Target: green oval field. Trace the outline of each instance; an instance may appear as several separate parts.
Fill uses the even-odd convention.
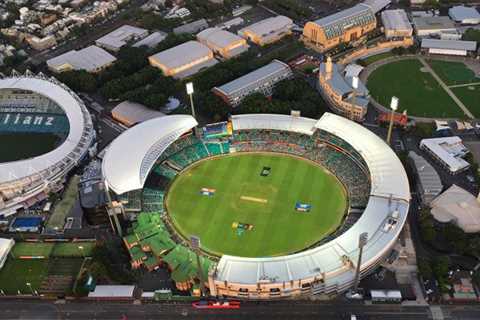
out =
[[[240,153],[201,161],[184,170],[173,182],[168,191],[166,203],[169,216],[178,232],[187,239],[192,235],[200,236],[202,249],[217,255],[225,254],[248,257],[277,256],[299,251],[317,242],[335,230],[341,222],[347,207],[347,200],[343,186],[335,177],[321,167],[309,161],[290,156],[268,153]],[[311,205],[310,212],[301,212],[296,209],[297,203]]]

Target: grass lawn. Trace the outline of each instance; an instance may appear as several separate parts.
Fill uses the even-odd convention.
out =
[[[31,294],[31,290],[25,283],[30,283],[33,290],[39,290],[43,279],[48,275],[48,260],[27,260],[13,259],[9,256],[4,266],[0,271],[0,289],[4,291],[7,294],[16,295],[20,289],[21,294]]]
[[[70,180],[66,190],[63,194],[63,198],[59,202],[55,204],[53,211],[46,224],[46,228],[53,230],[63,230],[64,225],[66,217],[75,204],[77,198],[78,192],[78,184],[80,180],[80,176],[74,175]]]
[[[61,243],[21,242],[17,242],[14,247],[12,252],[13,257],[28,256],[43,256],[47,258],[51,256],[54,257],[74,257],[91,256],[93,248],[95,247],[95,242],[83,242]],[[78,248],[82,247],[83,249]]]
[[[390,52],[385,52],[383,53],[373,55],[359,60],[363,60],[365,64],[365,65],[369,65],[377,61],[379,61],[396,55]]]
[[[435,117],[444,118],[453,117],[464,118],[463,112],[440,86],[430,73],[421,71],[423,66],[417,59],[409,59],[393,62],[380,67],[373,72],[368,79],[367,86],[370,91],[371,96],[378,102],[388,107],[392,96],[397,96],[400,100],[399,111],[407,109],[409,115],[424,117]]]
[[[474,82],[480,82],[480,78],[475,77],[475,73],[470,69],[462,62],[454,62],[435,60],[428,60],[428,62],[432,68],[445,83],[445,84],[449,85],[464,84]]]
[[[480,85],[474,86],[468,86],[464,87],[452,88],[451,89],[454,93],[465,105],[476,118],[480,118]]]
[[[200,162],[192,166],[175,179],[167,195],[167,204],[170,215],[178,231],[186,237],[196,235],[200,237],[202,248],[213,253],[252,257],[277,256],[297,251],[315,243],[336,229],[342,220],[347,204],[343,187],[335,177],[311,162],[284,155],[250,153],[225,156]],[[234,222],[253,225],[253,229],[244,232],[240,236],[232,226]],[[301,213],[295,210],[296,201],[312,205],[310,213]],[[214,196],[200,195],[201,188],[216,189]],[[269,176],[260,176],[263,167],[271,167]]]

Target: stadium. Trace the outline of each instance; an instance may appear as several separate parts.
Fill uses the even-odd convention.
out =
[[[90,115],[81,99],[72,91],[54,78],[49,78],[41,74],[35,75],[27,71],[26,75],[13,74],[0,79],[0,144],[2,148],[0,159],[0,215],[5,217],[14,214],[20,209],[26,209],[47,197],[49,193],[57,191],[61,189],[67,175],[87,154],[95,138],[95,133]]]
[[[207,286],[211,295],[255,299],[271,299],[317,294],[335,295],[349,289],[353,285],[359,252],[359,235],[368,232],[368,241],[364,247],[360,268],[361,278],[370,273],[389,255],[406,220],[410,198],[409,183],[402,164],[387,144],[373,133],[350,120],[326,112],[319,120],[296,116],[265,114],[234,115],[228,122],[212,124],[200,129],[194,117],[186,115],[167,116],[147,121],[122,133],[108,148],[102,166],[105,183],[126,210],[137,210],[138,216],[124,241],[131,257],[133,267],[145,266],[149,271],[166,264],[180,290],[194,290],[199,280]],[[190,240],[193,235],[199,238],[201,254],[198,265]]]

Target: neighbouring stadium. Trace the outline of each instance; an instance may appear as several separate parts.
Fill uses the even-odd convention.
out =
[[[0,217],[10,215],[23,208],[28,208],[37,202],[46,198],[50,192],[54,192],[61,189],[67,175],[87,154],[95,138],[95,133],[90,115],[81,99],[72,91],[54,78],[48,78],[42,74],[34,75],[28,72],[24,75],[14,74],[0,79],[0,143],[2,150],[0,157]]]
[[[105,155],[102,166],[105,182],[113,196],[113,205],[119,205],[124,215],[132,211],[137,220],[124,238],[133,266],[153,270],[162,265],[168,266],[179,290],[194,290],[198,287],[198,279],[206,285],[213,296],[241,297],[248,299],[268,299],[317,294],[334,295],[349,289],[353,285],[359,252],[359,235],[368,232],[368,241],[364,248],[360,268],[361,278],[371,273],[390,253],[405,223],[409,207],[410,193],[408,179],[402,164],[390,147],[371,131],[343,117],[326,113],[318,120],[296,116],[267,114],[235,115],[227,122],[212,124],[200,129],[194,117],[186,115],[167,116],[150,120],[129,129],[112,142]],[[200,239],[200,255],[198,263],[190,243],[192,235]]]

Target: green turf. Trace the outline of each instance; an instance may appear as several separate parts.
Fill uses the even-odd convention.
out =
[[[67,215],[68,215],[74,206],[77,198],[78,192],[78,184],[81,178],[77,175],[74,175],[69,182],[61,200],[55,204],[53,211],[46,223],[46,228],[53,230],[63,230],[66,220]]]
[[[389,52],[386,52],[382,53],[374,55],[361,59],[364,63],[365,65],[369,65],[375,62],[391,57],[395,56],[393,53]]]
[[[55,146],[59,144],[62,139],[53,134],[43,133],[0,133],[0,145],[4,151],[8,149],[8,152],[0,152],[0,163],[20,160],[35,157],[46,153],[53,150]]]
[[[17,242],[14,247],[11,253],[13,257],[30,256],[44,256],[45,258],[54,257],[74,257],[91,256],[93,249],[95,245],[95,242],[82,242],[60,243],[21,242]],[[78,248],[82,247],[83,249]]]
[[[301,250],[313,244],[336,229],[341,221],[345,212],[347,203],[343,187],[335,177],[316,165],[308,161],[284,155],[251,153],[225,156],[200,162],[189,168],[175,179],[167,195],[167,206],[171,217],[178,231],[185,237],[192,235],[200,236],[202,248],[213,253],[253,257],[281,255]],[[231,227],[234,222],[253,224],[255,228],[240,235]],[[311,213],[299,213],[294,208],[297,201],[312,204]],[[200,188],[208,188],[217,189],[213,197],[200,195]],[[242,200],[241,195],[268,200],[264,203]],[[265,178],[260,175],[262,167],[271,167],[271,174]]]
[[[19,289],[21,294],[31,294],[31,290],[26,283],[30,283],[33,290],[39,290],[42,280],[48,275],[48,260],[25,260],[13,259],[9,256],[4,266],[0,271],[0,289],[4,291],[5,294],[16,295]]]
[[[480,82],[480,78],[476,77],[474,72],[470,69],[462,62],[455,62],[435,60],[429,60],[428,63],[437,74],[441,78],[445,84],[449,85],[464,84],[474,82]]]
[[[407,109],[409,115],[424,117],[456,117],[460,118],[464,117],[463,112],[440,86],[430,73],[420,71],[423,66],[417,59],[409,59],[394,62],[384,65],[372,72],[368,79],[367,85],[371,95],[375,100],[383,105],[388,107],[392,96],[397,96],[400,100],[399,112]]]
[[[476,118],[480,118],[480,85],[474,85],[476,86],[471,86],[452,88],[451,89],[453,92],[465,105]]]

